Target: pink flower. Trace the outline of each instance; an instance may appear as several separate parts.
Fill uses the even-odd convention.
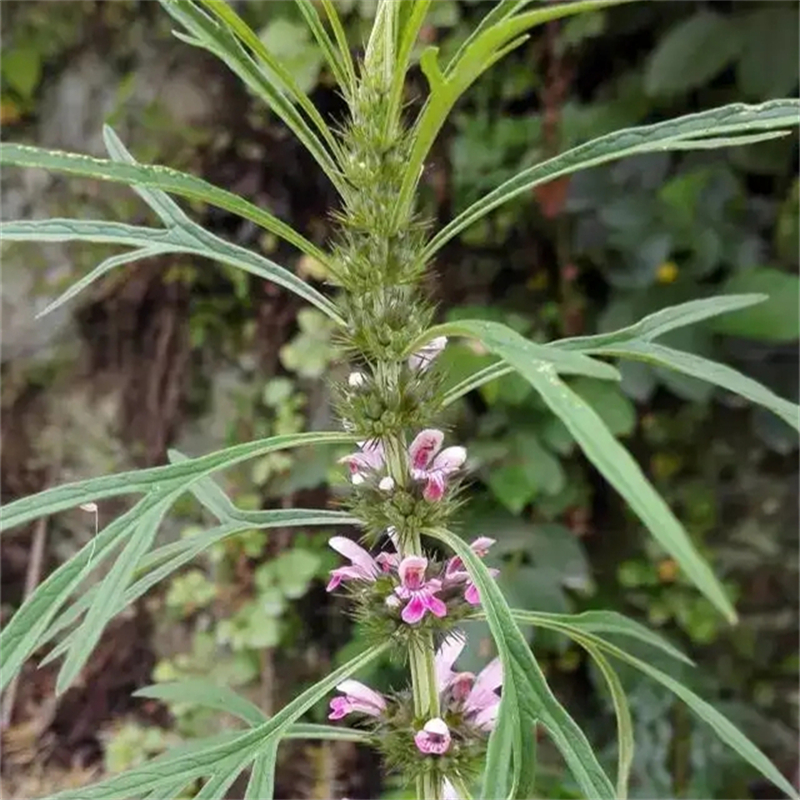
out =
[[[445,582],[462,582],[466,583],[464,598],[470,605],[480,605],[479,593],[464,566],[462,559],[458,556],[454,556],[448,562],[445,569]],[[479,537],[471,543],[470,548],[482,559],[496,541],[488,537]],[[493,568],[488,570],[493,578],[499,574],[499,570]]]
[[[426,481],[423,496],[427,501],[434,502],[440,500],[444,494],[448,477],[459,469],[466,461],[466,449],[458,446],[449,447],[439,452],[445,435],[437,429],[426,429],[419,433],[410,445],[408,452],[411,476],[416,481]]]
[[[433,718],[426,723],[422,730],[417,733],[414,738],[415,744],[422,753],[440,755],[444,754],[449,748],[451,740],[449,729],[445,722],[440,718]]]
[[[437,579],[425,580],[425,573],[428,563],[426,558],[419,556],[407,556],[400,563],[398,569],[401,585],[395,589],[395,593],[400,599],[408,601],[401,612],[401,618],[408,624],[415,624],[421,620],[428,611],[440,618],[445,616],[447,612],[445,603],[434,595],[441,590],[441,582]]]
[[[473,723],[486,730],[490,730],[495,722],[500,698],[495,692],[502,684],[502,664],[497,657],[485,667],[476,678],[471,672],[455,672],[452,667],[466,644],[466,640],[463,633],[459,632],[445,639],[435,657],[435,672],[438,689],[443,700],[451,702],[460,708]]]
[[[410,356],[408,360],[408,364],[411,370],[423,372],[429,368],[432,363],[445,347],[447,343],[447,337],[441,336],[433,339],[422,347],[415,353]]]
[[[358,580],[374,582],[382,568],[381,563],[375,559],[363,548],[351,540],[344,537],[334,536],[327,542],[331,547],[351,561],[351,566],[341,567],[330,571],[330,579],[325,591],[331,592],[336,589],[343,580]]]
[[[338,463],[346,463],[350,469],[352,483],[357,484],[363,483],[366,473],[379,470],[384,465],[384,450],[382,442],[378,439],[374,440],[358,442],[359,450],[354,453],[340,459]]]
[[[342,692],[342,696],[333,698],[330,703],[331,714],[327,717],[331,720],[338,720],[350,713],[356,712],[378,717],[386,710],[386,702],[382,695],[356,680],[349,679],[336,686],[337,691]]]
[[[480,605],[481,601],[479,591],[473,582],[468,578],[464,594],[464,598],[471,606]],[[495,568],[489,568],[488,571],[493,578],[496,578],[499,574],[499,570]]]
[[[488,537],[479,537],[469,545],[472,550],[479,558],[484,558],[493,544],[497,541]],[[462,559],[458,556],[454,556],[448,562],[445,570],[446,576],[467,574]]]

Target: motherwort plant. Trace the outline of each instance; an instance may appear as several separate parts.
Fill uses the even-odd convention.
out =
[[[625,797],[633,750],[632,725],[626,699],[608,656],[628,662],[672,690],[746,760],[790,796],[798,795],[766,757],[721,714],[677,681],[604,637],[638,639],[680,660],[686,658],[658,636],[617,614],[554,615],[510,609],[484,560],[499,530],[467,543],[450,531],[454,509],[469,502],[462,481],[470,468],[467,451],[437,426],[443,407],[475,388],[512,371],[529,382],[593,463],[695,585],[733,623],[736,615],[723,588],[673,513],[591,406],[568,387],[563,375],[619,380],[611,359],[639,359],[711,382],[766,407],[797,428],[798,408],[733,369],[654,341],[670,330],[761,301],[758,295],[712,297],[665,309],[612,333],[535,344],[499,323],[476,319],[433,325],[436,310],[420,287],[435,255],[447,241],[506,201],[562,175],[634,154],[749,144],[784,134],[799,121],[797,100],[776,100],[756,106],[737,104],[601,137],[523,170],[433,233],[415,208],[416,191],[429,149],[457,100],[484,72],[523,42],[531,29],[544,22],[613,5],[613,1],[550,3],[508,0],[487,5],[487,15],[446,64],[431,46],[418,59],[429,90],[416,116],[406,113],[405,80],[431,0],[381,0],[362,59],[355,62],[333,0],[319,0],[327,25],[311,0],[297,0],[350,112],[331,129],[286,69],[228,4],[219,0],[161,0],[181,39],[216,54],[279,116],[309,151],[340,195],[334,239],[323,250],[265,210],[224,189],[166,167],[139,165],[109,128],[104,131],[110,161],[4,143],[0,159],[4,165],[47,169],[130,184],[161,220],[159,228],[96,220],[66,219],[4,222],[0,230],[5,241],[88,241],[123,245],[130,249],[103,262],[49,307],[56,307],[116,266],[167,252],[189,254],[234,266],[281,285],[316,306],[335,323],[337,340],[352,369],[334,392],[342,430],[273,437],[157,467],[65,485],[11,503],[3,509],[2,528],[118,495],[141,495],[139,501],[48,577],[11,618],[1,636],[0,685],[7,686],[33,651],[53,643],[48,659],[63,657],[56,690],[61,693],[74,681],[110,619],[152,586],[224,537],[255,527],[358,525],[363,545],[343,535],[329,541],[343,561],[331,572],[328,591],[344,592],[372,638],[369,648],[301,694],[272,717],[223,687],[210,694],[180,682],[149,688],[143,694],[221,708],[244,719],[248,729],[190,743],[109,780],[58,796],[85,799],[176,796],[201,779],[198,798],[222,798],[242,771],[249,770],[248,799],[272,797],[277,747],[285,737],[347,739],[378,747],[387,766],[414,786],[418,798],[468,797],[477,786],[483,798],[536,797],[536,734],[550,736],[583,794],[592,798]],[[349,443],[353,451],[341,460],[351,479],[346,511],[288,509],[248,512],[236,508],[208,476],[247,459],[285,448]],[[617,713],[619,758],[615,782],[609,779],[589,741],[550,689],[520,625],[546,627],[568,635],[589,652],[607,681]],[[209,233],[188,217],[169,195],[204,201],[249,219],[325,265],[332,287],[327,296],[268,258]],[[170,506],[189,491],[218,519],[217,527],[156,549],[155,535]],[[436,359],[452,337],[470,337],[496,356],[495,362],[448,389]],[[464,619],[486,619],[499,654],[476,675],[457,669]],[[409,686],[385,697],[352,676],[390,649],[408,664]],[[327,698],[331,727],[298,722],[305,712]],[[81,587],[98,565],[109,564],[103,579],[87,590]]]

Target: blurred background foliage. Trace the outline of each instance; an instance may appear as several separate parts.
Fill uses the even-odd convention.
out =
[[[613,608],[643,620],[685,647],[699,665],[680,676],[745,728],[789,776],[797,772],[798,643],[797,438],[781,420],[697,381],[642,364],[624,363],[621,386],[580,378],[573,385],[628,445],[727,584],[741,611],[741,625],[731,630],[656,546],[582,458],[568,433],[522,381],[512,376],[490,383],[449,409],[446,421],[471,454],[470,507],[460,521],[462,534],[494,536],[499,579],[512,604],[545,612]],[[17,246],[3,248],[3,489],[6,499],[79,477],[164,461],[169,446],[194,455],[245,439],[332,426],[327,378],[345,372],[325,318],[278,288],[206,262],[161,257],[113,274],[67,308],[34,323],[33,317],[58,290],[98,262],[102,252],[86,246]],[[769,302],[674,333],[674,345],[730,363],[790,399],[798,399],[798,149],[795,135],[749,147],[636,157],[553,182],[508,204],[449,244],[430,271],[429,286],[446,320],[471,315],[500,320],[539,340],[618,328],[657,308],[719,292],[765,292]],[[235,722],[185,705],[130,698],[133,690],[153,681],[200,675],[246,692],[268,713],[359,647],[359,631],[346,616],[344,600],[324,594],[325,575],[335,562],[324,531],[249,532],[223,542],[113,623],[86,670],[82,684],[53,701],[54,671],[27,667],[4,713],[3,782],[11,796],[30,797],[129,767],[184,737],[211,734]],[[738,101],[756,102],[798,92],[798,6],[791,1],[639,3],[550,23],[481,80],[457,108],[424,175],[421,212],[435,227],[518,170],[608,131]],[[2,2],[2,137],[102,156],[101,124],[110,122],[139,159],[184,168],[263,204],[320,243],[330,234],[334,196],[298,143],[213,59],[176,41],[158,4],[131,0],[72,2]],[[623,672],[637,731],[631,797],[766,797],[772,794],[672,698],[641,677]],[[274,453],[224,476],[225,489],[241,507],[335,504],[345,480],[324,451]],[[278,797],[401,796],[371,755],[343,742],[282,747]],[[70,216],[146,221],[148,213],[128,188],[10,170],[3,181],[3,218]],[[240,0],[235,5],[332,122],[342,118],[344,107],[292,2]],[[33,581],[93,536],[92,519],[72,511],[3,542],[3,616],[7,619]],[[613,712],[602,683],[581,652],[557,635],[540,631],[532,640],[548,676],[613,764]],[[226,212],[196,206],[190,210],[207,226],[324,284],[322,266]],[[453,52],[488,9],[483,1],[436,0],[422,39]],[[453,383],[489,359],[471,345],[450,345],[440,361]],[[375,12],[375,0],[337,0],[356,50]],[[543,796],[574,797],[576,792],[545,743],[540,781]],[[163,530],[164,540],[187,535],[205,520],[189,499]],[[477,622],[463,669],[479,666],[491,652],[487,629]],[[403,675],[387,662],[367,677],[382,689],[400,686]],[[425,87],[416,73],[408,90],[412,109]],[[100,513],[105,521],[125,506],[106,501]]]

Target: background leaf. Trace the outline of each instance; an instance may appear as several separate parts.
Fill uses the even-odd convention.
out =
[[[723,291],[734,293],[760,292],[770,298],[765,302],[724,316],[711,322],[712,329],[718,333],[764,341],[779,342],[797,341],[800,337],[800,316],[797,299],[800,295],[800,280],[797,275],[767,267],[762,267],[736,273],[724,283]]]
[[[734,22],[728,17],[702,8],[692,16],[676,25],[666,34],[650,57],[645,73],[645,86],[649,95],[667,95],[681,92],[702,85],[717,74],[736,57],[741,47],[739,32]]]

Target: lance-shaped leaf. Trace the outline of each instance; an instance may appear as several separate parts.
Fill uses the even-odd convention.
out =
[[[131,529],[129,538],[112,568],[100,584],[95,597],[83,621],[74,634],[73,641],[58,675],[55,690],[57,695],[61,694],[72,684],[98,642],[106,625],[115,614],[114,599],[126,589],[137,563],[151,547],[163,517],[182,490],[168,493],[151,509],[145,512]]]
[[[598,350],[607,346],[626,343],[632,341],[650,341],[668,332],[724,314],[760,303],[769,298],[765,294],[744,294],[742,295],[722,295],[690,301],[661,309],[644,317],[632,325],[607,333],[567,338],[551,342],[549,346],[580,352]]]
[[[660,683],[677,696],[705,723],[712,727],[716,734],[763,775],[790,797],[798,799],[800,795],[760,750],[723,715],[683,684],[660,670],[630,654],[620,647],[590,633],[552,619],[553,615],[542,615],[538,613],[515,609],[511,612],[516,622],[546,627],[565,633],[586,646],[586,642],[611,655],[633,666]]]
[[[332,28],[338,45],[334,44],[324,27],[312,0],[297,0],[297,7],[311,30],[324,56],[328,66],[346,97],[352,97],[355,91],[356,82],[355,69],[347,41],[346,35],[332,0],[322,0],[322,4]]]
[[[800,102],[796,99],[780,99],[757,105],[734,104],[649,125],[617,131],[587,142],[520,172],[474,203],[443,228],[430,240],[420,260],[427,261],[449,240],[500,205],[540,185],[569,174],[630,155],[676,149],[708,148],[712,144],[716,147],[753,143],[753,137],[722,138],[710,143],[708,137],[721,137],[731,134],[741,134],[755,130],[766,131],[796,127],[800,118]]]
[[[431,0],[413,0],[410,11],[400,32],[399,45],[395,61],[389,101],[389,109],[387,113],[387,122],[392,125],[397,123],[402,103],[404,86],[413,47],[416,42],[429,8]]]
[[[721,584],[665,501],[659,495],[625,447],[618,441],[592,407],[560,380],[553,367],[549,364],[516,362],[515,366],[521,376],[533,386],[548,407],[564,424],[590,461],[613,487],[617,490],[666,551],[674,558],[686,575],[709,600],[733,623],[736,619],[736,614]]]
[[[332,302],[294,274],[268,259],[243,247],[229,243],[197,226],[163,229],[96,220],[51,219],[0,222],[0,236],[6,241],[60,242],[67,241],[85,241],[133,246],[140,248],[133,253],[120,254],[107,259],[73,284],[37,315],[42,316],[51,312],[73,298],[90,285],[117,267],[132,261],[168,253],[181,253],[207,258],[234,266],[258,277],[279,284],[311,303],[333,320],[341,325],[342,319]]]
[[[741,396],[771,411],[795,429],[800,431],[800,406],[782,398],[756,381],[728,366],[700,356],[671,348],[657,343],[645,341],[632,341],[624,344],[601,346],[590,351],[614,357],[628,358],[671,369],[723,388]]]
[[[439,336],[464,336],[476,339],[514,368],[519,370],[526,366],[534,367],[538,365],[547,366],[562,374],[581,375],[610,380],[619,380],[620,376],[618,372],[613,366],[572,351],[553,348],[530,341],[503,324],[482,320],[459,320],[432,327],[408,348],[409,355],[417,350],[428,341]],[[572,356],[581,355],[580,358],[564,358],[568,354]]]
[[[634,742],[633,725],[629,706],[624,689],[617,674],[600,649],[589,640],[579,636],[574,639],[586,650],[595,662],[604,678],[612,700],[617,721],[617,737],[618,759],[616,791],[617,800],[626,800],[628,793],[628,786],[634,754]]]
[[[252,760],[272,742],[280,738],[297,719],[334,689],[336,685],[381,656],[392,646],[390,641],[370,648],[329,674],[305,691],[265,722],[235,736],[216,737],[199,747],[179,747],[141,766],[91,786],[61,792],[53,796],[52,800],[125,800],[173,783],[177,774],[189,780],[214,775],[221,765],[232,757]]]
[[[245,793],[244,800],[272,800],[273,795],[278,742],[273,740],[266,747],[255,759],[248,784]]]
[[[658,649],[670,656],[689,665],[695,664],[692,660],[662,637],[643,625],[617,612],[611,611],[593,610],[575,614],[562,614],[543,612],[534,612],[537,623],[544,627],[555,629],[559,626],[571,636],[578,634],[588,634],[593,636],[599,634],[608,634],[619,637],[631,638]],[[484,619],[485,615],[481,611],[473,617],[477,619]]]
[[[528,29],[555,19],[616,4],[622,0],[583,0],[578,2],[556,4],[508,17],[495,17],[492,24],[480,31],[460,52],[457,59],[442,74],[437,59],[438,48],[428,48],[421,57],[421,66],[429,84],[430,92],[413,128],[411,150],[394,211],[394,222],[404,219],[410,208],[414,190],[418,182],[424,162],[433,143],[457,100],[482,74],[525,40]]]
[[[165,495],[154,492],[104,529],[68,561],[51,573],[24,602],[4,628],[0,637],[0,690],[7,685],[33,650],[59,610],[85,578],[111,554],[124,536],[130,532],[143,515],[158,505]]]
[[[513,367],[502,360],[481,369],[459,382],[448,390],[443,396],[441,406],[445,407],[471,391],[499,378],[515,371]]]
[[[509,608],[499,588],[484,564],[464,541],[445,529],[424,531],[442,541],[460,557],[479,592],[482,606],[503,665],[503,692],[497,727],[490,740],[486,769],[487,779],[492,782],[499,769],[502,775],[508,774],[507,746],[502,748],[495,745],[498,739],[504,737],[517,742],[514,754],[515,772],[518,777],[522,760],[531,756],[521,751],[521,744],[527,732],[537,721],[544,725],[564,758],[574,778],[588,798],[614,798],[614,790],[598,761],[591,746],[582,731],[552,693],[527,642],[514,621]],[[496,797],[491,788],[489,793],[484,785],[484,797]],[[513,723],[509,732],[509,714]],[[517,777],[511,784],[519,783]]]
[[[179,703],[222,711],[243,720],[251,726],[256,726],[267,720],[267,715],[251,701],[229,688],[205,679],[188,679],[179,681],[159,683],[137,690],[133,696],[150,698],[172,703]]]
[[[27,167],[36,167],[90,178],[159,189],[172,194],[198,200],[229,211],[253,222],[289,242],[305,253],[325,264],[328,258],[322,251],[275,216],[235,194],[194,176],[163,166],[121,163],[79,154],[69,153],[10,143],[0,143],[0,164]]]
[[[109,475],[57,487],[15,501],[4,507],[0,522],[0,531],[17,526],[30,520],[85,503],[113,496],[142,493],[155,489],[187,488],[194,482],[216,471],[223,470],[254,457],[279,450],[307,445],[338,444],[354,442],[353,435],[340,432],[307,432],[263,439],[237,445],[203,456],[170,465]]]
[[[178,37],[214,54],[234,72],[257,96],[261,97],[306,148],[334,185],[340,187],[340,172],[331,152],[338,153],[339,147],[332,133],[306,94],[299,88],[291,74],[267,49],[261,40],[228,4],[219,0],[161,0],[162,7],[190,33],[192,38]],[[306,120],[310,120],[325,142],[325,146]]]
[[[342,512],[319,510],[291,509],[279,509],[256,512],[243,512],[236,510],[242,519],[232,521],[156,549],[140,560],[135,571],[136,580],[118,597],[114,599],[115,609],[112,616],[119,613],[150,589],[171,574],[190,562],[213,545],[247,530],[275,527],[281,528],[318,525],[360,525],[358,520]],[[92,587],[85,592],[54,621],[41,636],[36,644],[36,649],[52,640],[58,633],[76,622],[94,601],[98,587]],[[63,639],[42,661],[43,665],[58,658],[71,647],[74,636],[74,632]]]
[[[640,340],[648,341],[672,330],[762,302],[768,297],[761,294],[725,295],[691,301],[660,310],[643,318],[633,325],[608,333],[562,339],[548,343],[547,347],[581,352],[588,354],[614,355],[611,345],[623,345]],[[477,371],[449,389],[443,397],[442,405],[446,406],[473,390],[514,371],[513,367],[501,360]],[[633,353],[623,353],[619,351],[620,356],[635,357]],[[701,379],[705,376],[698,374]]]

